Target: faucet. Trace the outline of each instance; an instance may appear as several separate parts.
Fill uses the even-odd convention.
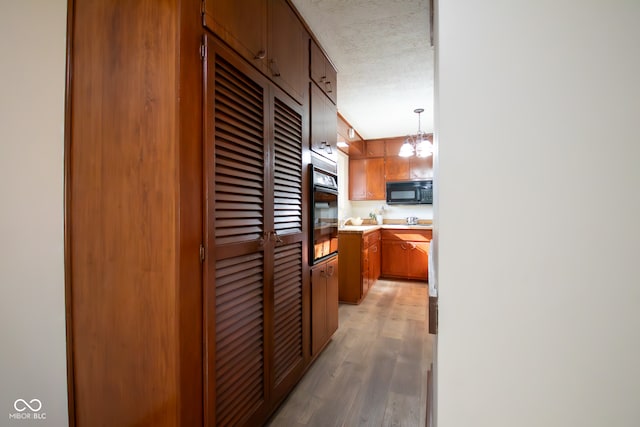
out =
[[[418,218],[416,217],[407,217],[406,220],[407,224],[410,225],[416,225],[418,222]]]

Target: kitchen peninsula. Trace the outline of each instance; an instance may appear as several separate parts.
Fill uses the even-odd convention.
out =
[[[379,278],[402,279],[418,280],[428,282],[428,260],[429,246],[432,236],[432,226],[430,221],[422,221],[415,225],[393,224],[373,225],[345,226],[339,230],[339,252],[341,261],[339,267],[339,300],[344,303],[359,304],[364,298],[369,290]]]

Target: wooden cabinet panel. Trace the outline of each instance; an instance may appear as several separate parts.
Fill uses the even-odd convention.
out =
[[[385,140],[365,140],[366,154],[367,157],[384,157],[385,153]]]
[[[339,317],[338,313],[339,307],[339,258],[336,257],[328,261],[327,266],[327,297],[326,301],[327,313],[327,340],[337,331],[339,324]]]
[[[366,160],[349,159],[349,200],[366,200],[367,192],[367,183]]]
[[[384,158],[377,158],[373,159],[368,159],[366,168],[367,186],[367,200],[384,200],[385,198],[386,190],[384,174]]]
[[[203,35],[199,0],[159,2],[152,0],[114,2],[110,1],[74,0],[68,7],[67,102],[64,157],[65,179],[65,271],[69,418],[49,406],[52,400],[43,401],[42,425],[113,426],[152,425],[159,427],[203,425],[202,270],[199,253],[203,227],[202,189],[202,62],[198,53]],[[4,2],[0,8],[5,18],[9,3]],[[10,388],[3,378],[3,391]],[[11,395],[23,395],[17,389]],[[5,341],[3,348],[13,345]]]
[[[384,167],[384,158],[375,158],[371,159],[349,159],[349,196],[350,200],[384,200],[386,190],[385,186]]]
[[[366,295],[368,291],[379,277],[380,261],[380,252],[379,248],[380,240],[380,230],[364,233],[339,232],[339,245],[341,253],[341,262],[339,272],[339,299],[343,302],[355,304],[359,304]]]
[[[307,45],[309,38],[308,33],[294,12],[285,0],[244,0],[240,2],[233,0],[205,0],[205,11],[204,22],[206,26],[284,90],[298,102],[303,104],[306,94],[308,55]]]
[[[243,0],[241,8],[236,0],[205,0],[205,13],[204,20],[205,26],[215,33],[235,50],[252,63],[259,69],[263,70],[267,52],[267,9],[268,3],[264,0]]]
[[[338,256],[315,266],[311,270],[311,352],[314,356],[324,347],[338,327]]]
[[[337,72],[331,63],[314,40],[310,40],[310,76],[312,80],[331,101],[333,104],[337,104]]]
[[[337,161],[337,112],[335,107],[316,85],[311,84],[311,133],[310,144],[313,151],[335,162]]]
[[[428,281],[428,256],[429,246],[432,234],[432,230],[382,230],[382,264],[381,271],[382,277],[410,279]]]
[[[410,177],[410,162],[408,158],[398,157],[387,157],[385,160],[385,177],[386,181],[395,181],[408,180]]]
[[[307,89],[307,74],[306,69],[308,62],[308,51],[307,46],[309,37],[307,32],[295,13],[285,0],[271,0],[271,22],[269,34],[270,38],[268,57],[268,67],[270,75],[273,81],[293,96],[298,102],[303,103]]]
[[[409,179],[425,179],[433,177],[433,155],[432,156],[422,158],[418,157],[410,157],[410,168]]]
[[[311,269],[311,353],[316,354],[324,345],[326,341],[327,321],[327,314],[326,310],[327,302],[326,273],[326,264],[322,264]]]

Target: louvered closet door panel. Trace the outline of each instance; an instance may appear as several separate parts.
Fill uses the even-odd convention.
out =
[[[274,262],[274,353],[273,361],[275,382],[276,386],[281,383],[289,372],[293,370],[303,362],[303,324],[302,317],[303,313],[302,302],[302,243],[298,243],[277,247],[275,251]]]
[[[264,261],[261,252],[222,260],[216,262],[216,340],[216,367],[215,371],[216,393],[216,426],[233,426],[245,424],[252,413],[265,402],[264,389],[265,368],[264,351],[264,294],[263,285]]]
[[[206,174],[206,233],[208,250],[205,264],[206,338],[206,424],[220,426],[259,425],[268,413],[270,403],[269,388],[270,345],[266,341],[270,333],[270,316],[271,284],[273,253],[264,240],[264,233],[273,229],[272,215],[264,213],[272,208],[271,189],[265,179],[267,133],[270,129],[267,105],[270,95],[266,80],[223,45],[208,36],[206,43],[206,123],[204,151]]]
[[[302,232],[302,118],[300,114],[276,97],[274,108],[274,130],[275,152],[274,183],[274,223],[275,231],[280,235]]]
[[[263,88],[245,76],[217,55],[215,71],[215,184],[215,233],[216,245],[220,245],[261,239],[264,231],[264,100]]]
[[[281,93],[277,91],[272,100],[273,110],[273,125],[274,157],[273,161],[274,181],[273,187],[274,229],[282,241],[276,243],[274,257],[274,295],[272,380],[274,385],[273,398],[277,401],[287,393],[303,373],[304,365],[304,348],[303,295],[304,283],[303,264],[304,244],[303,223],[303,170],[302,166],[303,122],[301,107],[285,96],[277,96]]]

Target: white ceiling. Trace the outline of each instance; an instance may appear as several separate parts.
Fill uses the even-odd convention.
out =
[[[332,60],[338,71],[338,110],[365,139],[412,135],[418,130],[418,117],[414,110],[423,107],[425,111],[421,116],[421,129],[426,132],[433,132],[433,121],[434,53],[429,41],[429,0],[291,0]]]

